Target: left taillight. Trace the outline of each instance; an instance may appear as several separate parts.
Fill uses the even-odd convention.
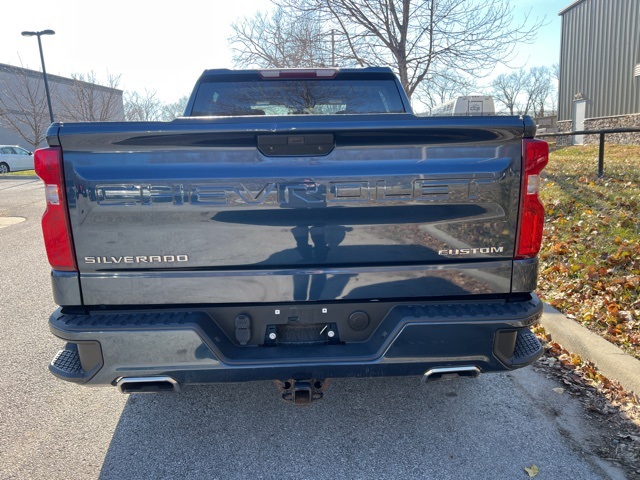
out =
[[[543,141],[532,139],[523,139],[522,156],[523,169],[520,202],[520,212],[517,239],[517,247],[515,259],[524,259],[536,257],[541,247],[544,224],[544,207],[539,198],[540,174],[548,162],[548,144]]]
[[[62,163],[62,151],[60,147],[50,147],[37,150],[34,154],[34,166],[36,173],[45,183],[46,210],[42,218],[42,226],[45,246],[50,264],[53,270],[66,271],[77,271],[69,218],[67,210]]]

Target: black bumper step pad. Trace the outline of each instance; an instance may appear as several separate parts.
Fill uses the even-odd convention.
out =
[[[51,372],[61,377],[81,379],[86,374],[82,368],[79,353],[75,344],[67,344],[66,349],[61,350],[56,354],[49,367]]]
[[[518,332],[514,349],[513,360],[513,365],[530,364],[542,355],[543,351],[543,346],[533,332],[528,329],[523,329]]]

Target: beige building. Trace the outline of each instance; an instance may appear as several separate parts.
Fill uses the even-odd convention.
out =
[[[42,72],[0,63],[0,144],[11,145],[19,145],[30,151],[45,144],[45,136],[50,120]],[[47,74],[55,121],[124,121],[123,94],[122,90],[96,84],[92,74],[76,79]]]

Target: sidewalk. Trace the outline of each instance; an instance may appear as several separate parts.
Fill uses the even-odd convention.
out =
[[[625,353],[619,348],[576,322],[566,317],[549,305],[544,304],[544,310],[540,323],[551,336],[553,341],[558,343],[571,352],[579,355],[584,359],[592,361],[603,375],[612,380],[617,380],[625,390],[631,391],[640,397],[640,360]]]

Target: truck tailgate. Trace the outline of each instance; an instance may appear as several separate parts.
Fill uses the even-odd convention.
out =
[[[411,115],[365,115],[294,118],[261,117],[188,119],[165,123],[74,124],[59,127],[57,141],[62,148],[68,205],[84,303],[88,305],[194,304],[422,298],[476,294],[506,294],[510,292],[519,200],[522,139],[533,126],[516,117],[490,117],[417,118]]]

